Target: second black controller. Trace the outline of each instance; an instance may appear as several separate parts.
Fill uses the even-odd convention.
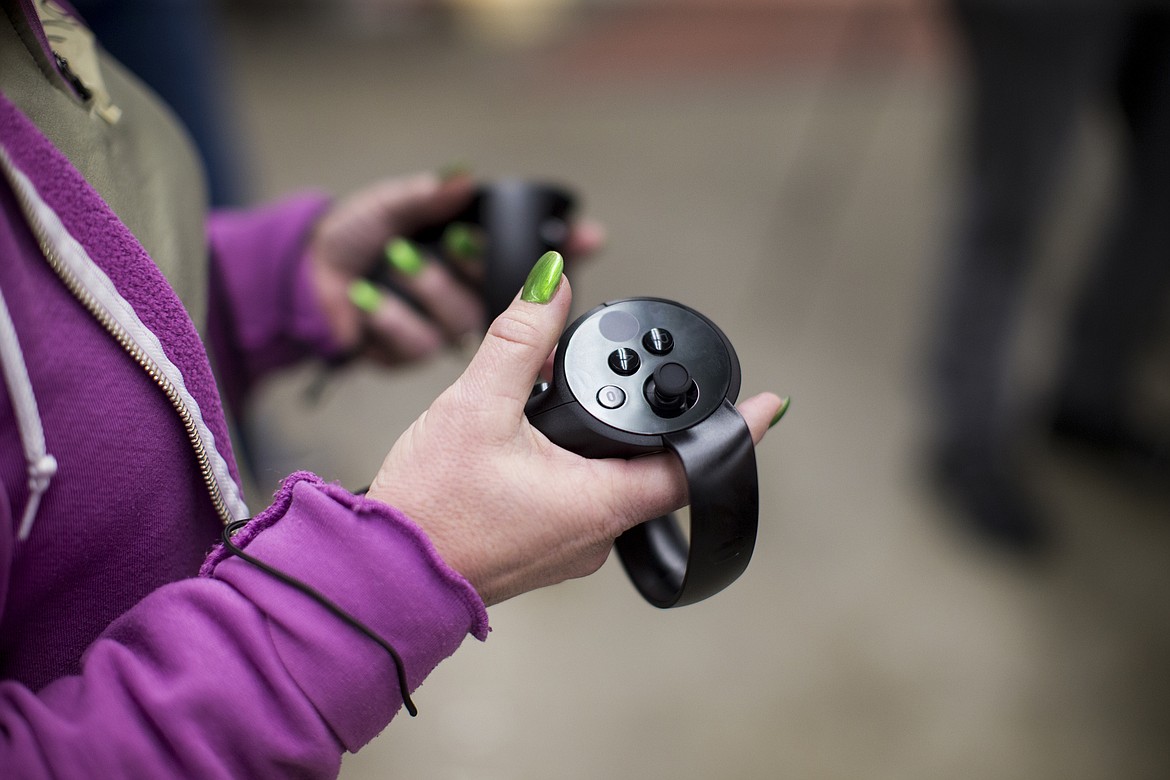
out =
[[[483,265],[482,281],[469,282],[480,290],[487,309],[488,321],[493,320],[506,309],[523,285],[534,262],[547,251],[557,251],[565,254],[576,197],[566,189],[553,184],[517,179],[501,179],[478,187],[468,207],[448,224],[429,228],[407,237],[429,254],[440,259],[449,258],[454,251],[475,255]],[[369,276],[373,281],[395,289],[388,265],[380,262]],[[450,238],[453,225],[471,232],[460,236],[461,247],[452,248]],[[450,264],[459,274],[459,263]]]

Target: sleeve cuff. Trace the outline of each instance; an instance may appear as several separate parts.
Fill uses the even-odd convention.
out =
[[[215,212],[208,221],[212,284],[209,305],[209,336],[234,403],[263,376],[311,355],[328,355],[337,350],[329,335],[327,321],[317,302],[305,250],[311,231],[331,203],[328,197],[320,193],[306,193],[250,210]]]
[[[485,606],[473,587],[442,560],[422,530],[400,512],[377,501],[361,498],[305,472],[288,477],[271,507],[238,533],[234,540],[252,556],[312,586],[367,625],[394,646],[404,662],[411,691],[417,688],[434,667],[457,649],[468,633],[483,641],[490,630]],[[402,705],[394,663],[382,648],[304,595],[218,547],[210,554],[200,574],[229,582],[267,614],[275,648],[291,674],[348,751],[355,751],[379,733]]]

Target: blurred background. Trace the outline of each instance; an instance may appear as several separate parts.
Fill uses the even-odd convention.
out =
[[[666,613],[643,604],[613,560],[597,575],[495,606],[489,642],[470,641],[417,691],[418,719],[403,716],[344,766],[343,778],[1162,778],[1170,774],[1170,473],[1156,443],[1170,433],[1170,342],[1164,294],[1139,305],[1109,291],[1112,310],[1143,311],[1141,348],[1103,348],[1133,376],[1104,407],[1126,418],[1113,437],[1052,425],[1076,376],[1066,365],[1081,304],[1111,234],[1141,235],[1151,262],[1125,276],[1151,294],[1163,285],[1166,177],[1132,174],[1166,169],[1166,58],[1125,56],[1135,32],[1165,32],[1157,10],[1109,0],[1070,23],[1069,3],[915,0],[333,0],[240,0],[201,8],[217,47],[205,116],[219,116],[222,202],[263,200],[306,187],[346,193],[378,177],[465,164],[482,180],[519,175],[568,183],[609,233],[606,251],[571,274],[578,312],[607,299],[644,294],[679,299],[712,317],[738,347],[746,394],[770,389],[793,398],[791,411],[759,450],[762,518],[754,561],[743,578],[716,599]],[[366,485],[393,440],[461,370],[468,355],[452,354],[407,372],[350,369],[332,378],[318,402],[306,400],[320,370],[313,366],[276,378],[255,398],[247,424],[262,497],[289,471],[305,467],[354,488]],[[1120,203],[1145,207],[1119,230]]]

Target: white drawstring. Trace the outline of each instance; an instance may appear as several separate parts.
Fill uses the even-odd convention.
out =
[[[98,266],[78,240],[70,234],[58,215],[41,197],[35,186],[26,175],[16,168],[4,147],[0,143],[0,175],[6,177],[24,208],[26,218],[36,234],[50,244],[56,260],[69,276],[73,277],[98,309],[143,353],[175,390],[179,402],[187,410],[195,427],[196,435],[211,464],[212,476],[226,504],[230,517],[241,520],[250,516],[239,486],[232,475],[226,459],[218,451],[214,434],[204,420],[198,403],[188,388],[182,373],[168,356],[157,335],[144,324],[137,313],[102,268]]]
[[[48,452],[38,407],[16,331],[3,295],[0,290],[0,362],[8,389],[28,467],[27,471],[29,494],[18,532],[18,541],[24,541],[29,537],[42,499],[57,471],[57,460]]]
[[[45,453],[34,463],[30,463],[28,471],[30,493],[18,534],[18,540],[23,541],[27,539],[31,531],[41,500],[58,468],[57,460],[51,454]]]

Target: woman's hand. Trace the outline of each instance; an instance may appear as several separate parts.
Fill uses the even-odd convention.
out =
[[[636,459],[585,459],[556,446],[529,424],[523,410],[535,380],[565,326],[572,294],[559,269],[536,266],[524,293],[529,293],[535,276],[548,279],[543,289],[519,297],[491,326],[483,344],[462,376],[403,434],[385,459],[367,495],[403,510],[425,530],[446,562],[468,579],[488,605],[537,588],[595,572],[606,559],[616,537],[634,525],[677,508],[686,502],[686,479],[679,461],[665,454]],[[758,443],[782,405],[779,398],[769,393],[746,400],[738,407]]]
[[[449,223],[470,204],[476,183],[466,174],[443,178],[433,173],[381,181],[342,200],[325,215],[310,238],[308,249],[314,286],[336,344],[344,354],[358,351],[382,364],[393,365],[425,358],[447,345],[460,344],[471,336],[481,336],[486,326],[482,296],[467,283],[483,274],[477,257],[459,257],[460,273],[411,243],[400,241],[425,229]],[[590,255],[603,243],[602,231],[596,224],[584,222],[573,225],[567,251],[574,256]],[[388,267],[395,291],[363,281],[377,263],[385,263],[388,254],[394,258]]]
[[[361,308],[352,300],[350,290],[382,259],[385,246],[394,237],[408,236],[426,227],[443,223],[455,217],[471,200],[474,185],[470,178],[463,176],[444,180],[433,174],[421,174],[407,178],[387,180],[360,191],[339,202],[325,215],[311,236],[308,249],[313,281],[336,343],[346,353],[362,348],[368,356],[390,365],[422,358],[482,327],[484,309],[478,295],[439,262],[424,263],[414,275],[399,273],[402,288],[418,302],[417,309],[402,297],[385,290]]]

